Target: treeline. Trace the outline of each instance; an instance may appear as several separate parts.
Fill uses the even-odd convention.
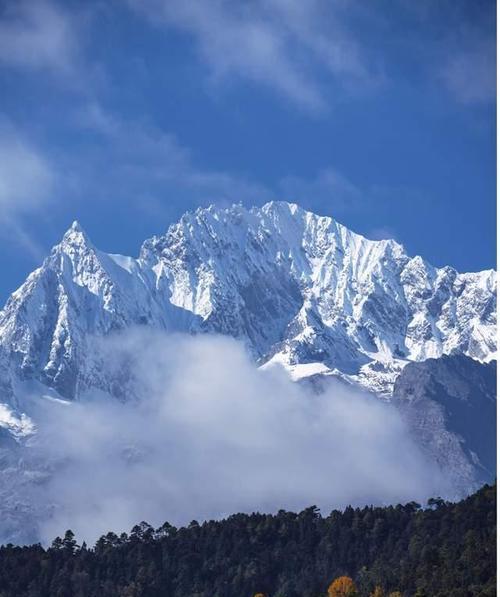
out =
[[[195,520],[187,527],[177,529],[167,523],[155,530],[145,523],[135,526],[129,535],[109,533],[99,539],[94,547],[78,546],[70,530],[47,550],[38,545],[26,547],[8,545],[0,548],[0,597],[252,597],[257,594],[269,597],[318,597],[330,595],[400,595],[405,597],[496,596],[496,486],[487,486],[460,503],[450,504],[435,499],[425,510],[415,503],[381,508],[348,508],[343,512],[335,511],[323,518],[314,506],[297,514],[283,511],[275,515],[236,514],[223,521],[212,521],[199,525]],[[335,582],[349,586],[349,593],[332,593]]]

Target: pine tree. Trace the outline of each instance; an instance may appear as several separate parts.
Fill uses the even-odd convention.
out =
[[[77,542],[76,542],[74,533],[70,530],[67,530],[62,541],[62,545],[64,549],[73,554],[76,550],[78,546],[77,547]]]
[[[63,545],[63,543],[62,539],[58,536],[52,541],[51,547],[52,549],[57,550],[62,549]]]

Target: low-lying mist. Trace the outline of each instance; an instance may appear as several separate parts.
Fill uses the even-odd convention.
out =
[[[78,402],[68,403],[40,399],[34,415],[39,429],[30,449],[45,461],[56,463],[47,480],[37,486],[33,498],[51,507],[51,513],[38,521],[41,540],[46,543],[70,527],[80,540],[93,541],[106,531],[124,532],[143,519],[157,526],[167,520],[175,525],[224,516],[238,512],[296,510],[315,504],[325,512],[348,505],[394,503],[422,499],[444,491],[437,470],[429,463],[411,439],[395,408],[335,381],[320,395],[306,385],[293,384],[282,369],[258,370],[238,342],[224,337],[165,335],[134,331],[105,340],[104,348],[107,367],[129,372],[139,400],[124,402],[93,394]]]

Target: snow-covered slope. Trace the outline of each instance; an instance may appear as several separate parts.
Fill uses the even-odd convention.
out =
[[[20,381],[34,380],[72,400],[90,388],[98,388],[126,400],[115,372],[107,372],[105,362],[89,346],[90,339],[133,326],[142,325],[169,331],[224,333],[242,339],[259,364],[283,363],[295,378],[318,372],[335,374],[382,394],[390,394],[394,380],[406,363],[457,352],[485,362],[495,357],[496,310],[495,271],[460,274],[450,267],[435,268],[420,257],[409,257],[401,245],[391,240],[370,241],[327,217],[318,216],[290,203],[271,202],[258,209],[208,207],[186,214],[163,235],[144,241],[138,259],[103,253],[96,248],[76,222],[44,262],[10,298],[0,316],[0,381],[4,402],[16,407],[16,387]]]

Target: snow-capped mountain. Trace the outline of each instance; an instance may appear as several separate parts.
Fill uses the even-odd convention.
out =
[[[94,387],[119,396],[123,389],[88,343],[113,331],[144,325],[167,331],[207,332],[231,335],[244,341],[257,363],[267,366],[280,362],[296,378],[317,373],[334,374],[386,395],[404,364],[446,354],[463,354],[483,362],[494,359],[496,326],[496,273],[492,270],[475,273],[459,273],[450,267],[435,268],[420,257],[409,257],[402,246],[393,240],[368,240],[333,220],[306,211],[294,204],[273,201],[258,209],[208,207],[185,215],[164,234],[145,241],[137,259],[98,251],[76,221],[44,262],[10,298],[0,316],[0,382],[5,402],[15,409],[18,383],[37,382],[70,400]]]
[[[255,363],[264,368],[283,365],[294,380],[308,378],[320,386],[337,377],[394,401],[420,445],[453,482],[455,495],[472,490],[491,468],[490,449],[481,443],[481,429],[463,430],[466,420],[476,427],[492,418],[494,395],[490,366],[483,365],[496,357],[496,272],[460,273],[449,267],[435,268],[420,257],[409,257],[401,245],[391,240],[369,241],[328,217],[317,216],[293,204],[274,202],[257,209],[211,207],[186,214],[163,235],[144,241],[138,258],[105,253],[96,248],[76,221],[44,262],[9,299],[0,316],[0,494],[2,498],[0,538],[21,542],[37,540],[39,520],[49,520],[55,504],[39,497],[41,488],[54,481],[65,464],[65,453],[52,460],[39,451],[37,440],[48,419],[37,420],[38,414],[51,405],[66,409],[69,402],[102,395],[124,401],[142,397],[148,389],[136,386],[128,348],[115,350],[127,335],[113,334],[139,327],[163,332],[214,333],[233,336],[244,342]],[[460,371],[465,366],[470,373],[475,396]],[[488,385],[484,392],[481,380],[484,374]],[[459,355],[448,361],[443,355]]]

